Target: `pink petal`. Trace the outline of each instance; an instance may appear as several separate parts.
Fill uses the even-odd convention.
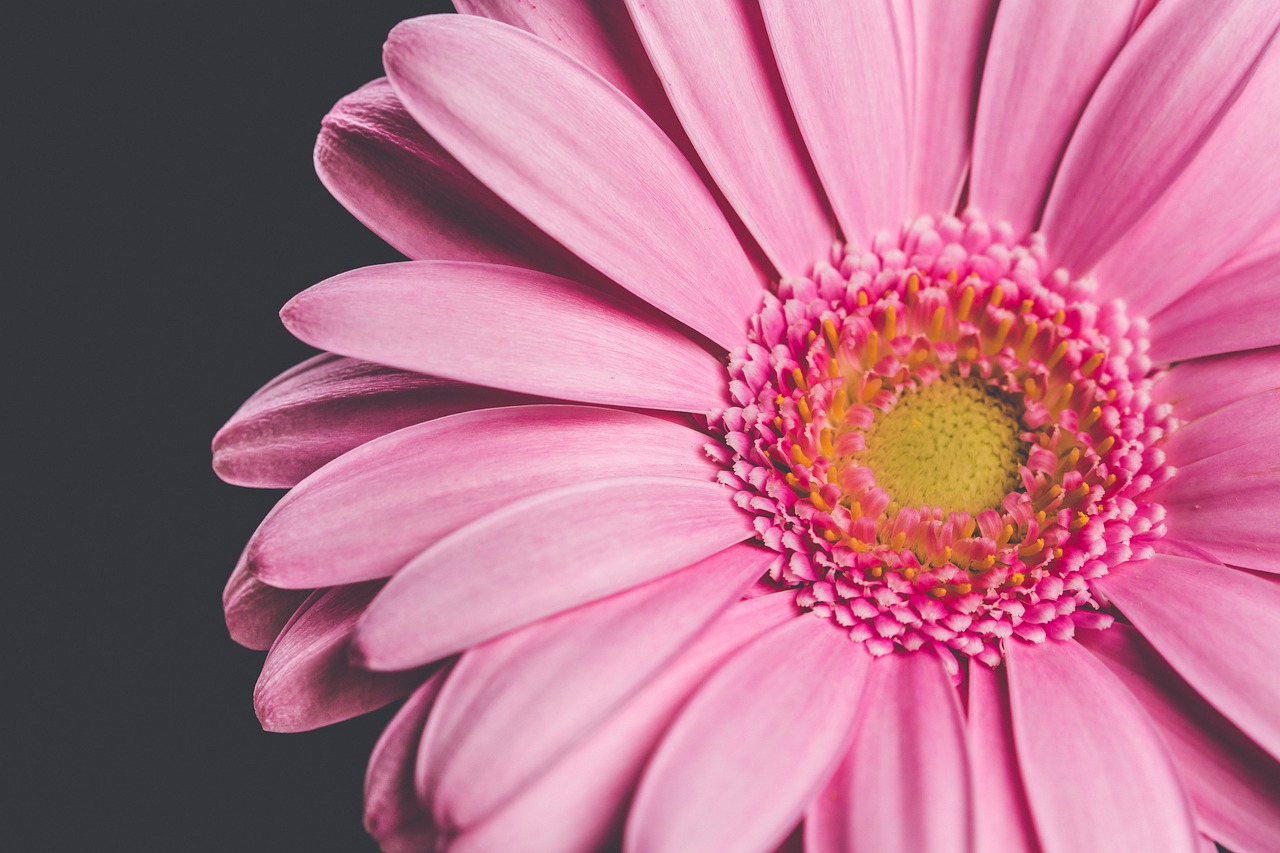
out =
[[[427,547],[462,526],[520,499],[552,488],[626,474],[676,476],[709,483],[716,467],[702,453],[707,436],[695,430],[647,415],[600,408],[547,405],[466,412],[410,427],[361,446],[326,466],[295,488],[266,516],[248,545],[250,569],[267,583],[289,587],[323,586],[389,576]]]
[[[681,152],[641,110],[608,83],[545,42],[513,28],[470,16],[431,16],[401,23],[390,34],[384,57],[390,79],[412,115],[479,179],[581,258],[635,294],[728,348],[744,341],[747,317],[759,307],[762,283],[710,193]]]
[[[412,424],[467,410],[510,405],[532,399],[516,394],[420,375],[325,353],[303,362],[270,382],[248,399],[213,439],[213,468],[223,480],[237,485],[270,488],[290,488],[320,467],[358,445]]]
[[[1216,454],[1256,442],[1275,443],[1280,437],[1280,391],[1270,391],[1245,398],[1179,427],[1161,446],[1170,464],[1180,467]]]
[[[1046,853],[1086,850],[1194,851],[1198,843],[1189,805],[1173,763],[1149,718],[1125,688],[1091,655],[1073,640],[1034,645],[1014,640],[1006,645],[1011,710],[1016,753],[1039,840]]]
[[[492,265],[444,261],[400,263],[364,268],[336,276],[297,295],[280,313],[292,334],[321,349],[449,379],[575,401],[637,407],[701,412],[722,404],[725,371],[720,361],[662,318],[610,298],[582,284],[535,271]]]
[[[453,840],[452,853],[488,853],[516,849],[524,853],[589,853],[618,848],[626,808],[646,760],[688,698],[733,652],[765,631],[798,616],[791,593],[777,593],[734,605],[653,681],[613,713],[608,721],[489,819]]]
[[[850,3],[832,0],[802,6],[786,0],[762,0],[761,8],[785,88],[804,139],[846,239],[865,248],[874,234],[887,228],[896,234],[906,215],[910,143],[908,86],[902,57],[896,45],[894,17],[887,3]]]
[[[481,16],[508,24],[536,35],[577,59],[604,78],[638,105],[670,135],[680,127],[662,90],[662,84],[646,57],[641,43],[622,0],[558,0],[552,3],[513,2],[509,0],[455,0],[455,7],[459,13]]]
[[[417,799],[413,776],[415,755],[426,721],[447,673],[447,668],[433,673],[410,697],[387,726],[373,749],[364,784],[365,827],[386,853],[434,853],[439,835],[428,811]]]
[[[838,764],[852,736],[851,726],[871,660],[863,645],[851,642],[846,632],[828,621],[803,615],[753,641],[710,678],[677,719],[650,761],[631,807],[626,834],[626,848],[646,851],[739,850],[770,851],[790,833],[803,811]]]
[[[374,232],[410,258],[493,262],[536,268],[564,275],[574,273],[582,265],[570,254],[473,177],[420,128],[408,114],[385,79],[377,79],[339,101],[324,119],[314,154],[318,176],[336,199]]]
[[[1039,849],[1013,747],[1013,731],[1010,715],[1006,671],[1003,667],[995,671],[971,661],[968,670],[968,713],[967,724],[975,801],[974,822],[975,850],[979,853],[1030,853]]]
[[[654,4],[630,0],[630,10],[646,50],[666,85],[674,107],[711,175],[779,270],[791,274],[806,274],[817,260],[828,256],[836,232],[781,85],[758,11],[742,0],[720,3],[686,4]]]
[[[1151,319],[1152,357],[1165,362],[1275,345],[1280,343],[1280,289],[1275,285],[1280,276],[1280,236],[1267,243],[1259,244],[1219,270],[1185,296],[1162,310]]]
[[[533,624],[467,651],[457,666],[425,736],[421,750],[419,788],[441,825],[455,830],[469,828],[500,806],[593,730],[612,711],[767,571],[774,552],[748,545],[736,545],[679,572],[637,588]]]
[[[353,666],[348,659],[349,643],[358,618],[382,585],[376,582],[315,592],[299,609],[270,650],[254,692],[255,709],[264,730],[290,732],[310,730],[362,715],[407,695],[424,677],[423,672],[375,673]]]
[[[229,579],[222,596],[225,620],[233,641],[252,649],[267,650],[274,643],[280,632],[313,590],[307,589],[288,590],[272,587],[262,583],[250,574],[246,557],[242,554]]]
[[[908,3],[913,22],[915,71],[914,126],[909,197],[916,211],[937,213],[954,211],[968,170],[975,124],[974,114],[983,71],[983,63],[997,7],[997,0],[977,0],[961,3]]]
[[[1280,586],[1223,566],[1159,554],[1148,561],[1127,564],[1094,582],[1180,675],[1219,711],[1273,756],[1280,758],[1280,723],[1275,710],[1280,707],[1280,679],[1275,678],[1274,645],[1280,634]]]
[[[1202,358],[1176,365],[1155,386],[1152,396],[1156,401],[1173,404],[1175,417],[1185,420],[1196,419],[1243,398],[1280,387],[1280,346],[1264,349]]]
[[[1276,145],[1276,129],[1280,124],[1280,47],[1266,49],[1254,74],[1235,103],[1189,165],[1135,228],[1122,237],[1099,264],[1097,274],[1102,297],[1123,297],[1134,314],[1151,316],[1189,291],[1211,273],[1235,256],[1270,224],[1280,220],[1280,145]]]
[[[1162,0],[1119,54],[1092,97],[1069,144],[1048,200],[1042,223],[1053,262],[1079,274],[1089,271],[1128,229],[1134,226],[1185,168],[1239,96],[1280,21],[1280,5],[1233,0]]]
[[[1227,721],[1174,673],[1160,656],[1135,630],[1122,624],[1105,631],[1088,631],[1078,635],[1085,646],[1102,660],[1142,704],[1147,714],[1155,721],[1185,781],[1196,812],[1200,828],[1234,851],[1267,850],[1280,835],[1280,765]]]
[[[402,669],[435,660],[541,618],[634,587],[690,565],[754,534],[749,517],[732,503],[728,490],[718,485],[673,478],[635,477],[596,481],[549,491],[513,502],[438,541],[397,574],[369,608],[358,629],[355,647],[365,665],[379,669]]]
[[[851,849],[933,851],[970,849],[972,831],[969,766],[963,717],[956,689],[935,654],[892,654],[874,659],[849,754],[824,793],[816,798],[805,822],[806,849],[815,853],[842,853]]]
[[[994,220],[1008,220],[1021,235],[1034,230],[1071,134],[1093,92],[1129,36],[1135,10],[1134,0],[1088,0],[1062,3],[1037,0],[1001,0],[985,64],[975,126],[970,201]]]
[[[1206,549],[1225,562],[1271,572],[1280,572],[1280,539],[1274,536],[1276,507],[1280,504],[1280,448],[1273,442],[1262,441],[1226,450],[1182,468],[1154,494],[1169,512],[1165,522],[1170,535]]]

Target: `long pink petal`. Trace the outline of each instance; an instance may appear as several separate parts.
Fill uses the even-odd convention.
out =
[[[1192,824],[1191,808],[1167,751],[1146,713],[1107,669],[1074,641],[1053,641],[1037,646],[1014,640],[1006,645],[1011,710],[1016,754],[1042,849],[1048,853],[1073,853],[1080,850],[1153,850],[1188,853],[1197,849],[1198,836]]]
[[[846,239],[865,248],[875,233],[887,229],[896,234],[908,212],[906,208],[910,159],[910,109],[908,74],[896,39],[894,15],[887,3],[849,3],[842,0],[825,0],[812,4],[797,4],[788,0],[763,0],[761,6],[770,40],[798,125]]]
[[[654,680],[610,715],[610,719],[495,814],[452,841],[452,853],[486,853],[514,849],[524,853],[591,853],[619,847],[625,811],[644,764],[690,695],[737,649],[769,629],[796,618],[811,618],[797,612],[792,593],[776,593],[734,605]]]
[[[1224,562],[1271,572],[1280,572],[1280,541],[1274,536],[1276,507],[1280,501],[1280,447],[1273,441],[1263,441],[1229,449],[1183,467],[1154,493],[1168,511],[1166,522],[1169,535],[1206,549]]]
[[[454,831],[472,826],[496,809],[582,739],[612,711],[767,571],[773,552],[749,545],[737,545],[663,579],[539,622],[472,649],[461,657],[424,738],[419,763],[419,789],[442,825]]]
[[[1239,98],[1185,170],[1135,228],[1123,236],[1100,262],[1096,274],[1102,297],[1123,297],[1134,314],[1150,316],[1188,292],[1260,235],[1268,224],[1280,221],[1280,145],[1276,145],[1276,129],[1280,124],[1280,45],[1271,44]]]
[[[643,299],[728,348],[745,341],[746,318],[760,307],[761,280],[710,193],[688,161],[647,115],[610,84],[546,42],[503,24],[468,16],[433,16],[404,22],[391,31],[384,57],[389,77],[411,114],[480,180],[584,260]]]
[[[801,616],[753,641],[708,680],[673,725],[647,767],[630,810],[626,834],[626,848],[653,852],[699,850],[772,851],[791,831],[805,808],[838,764],[852,736],[852,724],[872,657],[835,625],[812,616]]]
[[[1082,644],[1101,659],[1135,696],[1158,727],[1187,785],[1201,830],[1218,839],[1232,851],[1267,850],[1280,835],[1280,764],[1235,728],[1174,673],[1158,653],[1133,628],[1119,624],[1106,631],[1090,631],[1079,634]]]
[[[1180,467],[1216,454],[1256,442],[1276,443],[1280,438],[1280,391],[1268,391],[1238,401],[1180,427],[1163,443],[1162,447],[1170,464]]]
[[[225,621],[232,639],[236,642],[251,649],[266,650],[274,643],[280,632],[311,593],[312,589],[281,589],[266,585],[250,574],[246,557],[243,553],[226,584],[222,597]]]
[[[447,673],[447,668],[433,673],[410,697],[385,729],[371,754],[364,785],[365,827],[386,853],[435,853],[439,834],[429,813],[417,798],[414,783],[414,764],[416,752],[426,721]]]
[[[358,629],[355,649],[364,664],[377,669],[402,669],[435,660],[536,620],[630,588],[688,566],[754,534],[747,514],[738,509],[723,486],[674,478],[634,477],[598,481],[548,491],[517,501],[454,532],[426,550],[396,575],[367,611]]]
[[[645,111],[683,149],[683,130],[662,89],[662,82],[646,56],[623,0],[557,0],[553,3],[529,3],[516,0],[457,0],[453,5],[463,14],[484,16],[527,31],[541,37],[573,57],[608,81]]]
[[[534,399],[517,394],[417,374],[326,353],[313,357],[280,375],[250,397],[213,439],[213,467],[222,480],[238,485],[265,488],[289,488],[346,451],[381,436],[413,424],[464,411],[510,405]]]
[[[1069,144],[1049,196],[1042,222],[1052,261],[1080,274],[1090,271],[1121,236],[1141,219],[1185,168],[1240,95],[1280,22],[1280,5],[1236,0],[1162,0],[1119,54],[1092,97]]]
[[[349,660],[349,644],[357,620],[382,585],[377,582],[317,591],[299,609],[270,650],[254,692],[255,709],[264,730],[283,732],[306,731],[335,723],[375,710],[408,694],[424,677],[423,671],[376,673],[354,666]]]
[[[1094,582],[1180,675],[1210,703],[1273,756],[1280,759],[1280,723],[1275,710],[1280,707],[1280,679],[1275,678],[1274,645],[1280,634],[1280,587],[1240,571],[1218,565],[1159,554],[1149,560],[1126,565]]]
[[[816,853],[837,853],[857,849],[876,850],[971,851],[973,834],[970,772],[963,717],[956,688],[935,654],[892,654],[874,660],[848,755],[825,792],[816,798],[805,820],[806,850]]]
[[[714,466],[702,452],[707,436],[687,427],[642,414],[601,408],[547,405],[506,408],[462,413],[406,428],[357,448],[316,472],[282,499],[265,518],[247,546],[251,571],[270,584],[288,587],[324,586],[389,576],[431,544],[464,525],[522,498],[551,488],[620,476],[646,474],[684,477],[704,483],[714,479]]]
[[[914,45],[914,111],[911,172],[908,194],[912,209],[921,213],[937,214],[954,211],[968,168],[975,125],[974,116],[983,70],[983,62],[997,6],[996,0],[979,0],[957,3],[911,3],[898,0],[899,7],[909,11]]]
[[[295,336],[319,348],[408,370],[475,384],[581,402],[699,412],[722,404],[725,384],[723,364],[663,318],[611,299],[584,285],[544,273],[496,265],[441,261],[396,263],[360,269],[331,278],[294,297],[281,312],[285,324]]]
[[[1280,387],[1280,347],[1269,348],[1196,359],[1174,366],[1154,387],[1152,395],[1157,402],[1170,403],[1174,408],[1174,415],[1183,420],[1195,419],[1249,396]]]
[[[1036,227],[1061,157],[1089,98],[1129,36],[1135,9],[1135,0],[1086,0],[1082,2],[1046,3],[1035,0],[1001,0],[984,69],[974,134],[970,202],[994,220],[1007,220],[1023,235]]]
[[[804,274],[829,253],[835,229],[782,88],[757,8],[743,0],[697,4],[651,3],[629,0],[630,11],[648,54],[665,83],[673,105],[709,172],[778,269],[785,274]]]
[[[1152,358],[1166,362],[1276,345],[1280,343],[1280,289],[1275,284],[1280,278],[1280,236],[1267,243],[1259,244],[1219,270],[1185,296],[1163,309],[1151,319]]]
[[[315,167],[322,182],[342,205],[383,239],[410,258],[479,261],[531,267],[563,275],[574,273],[581,263],[472,176],[410,117],[385,78],[373,81],[339,101],[324,119],[315,150]]]
[[[967,727],[975,806],[974,815],[974,848],[977,853],[1033,853],[1039,849],[1013,745],[1013,732],[1009,708],[1007,672],[1003,667],[995,671],[971,661],[968,671],[968,704]]]

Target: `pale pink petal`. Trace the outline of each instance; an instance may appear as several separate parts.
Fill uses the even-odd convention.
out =
[[[723,404],[724,369],[720,361],[655,312],[641,311],[579,283],[540,272],[496,265],[442,261],[387,264],[348,272],[314,286],[293,298],[280,313],[292,334],[321,349],[421,373],[508,390],[591,403],[698,412]]]
[[[996,0],[912,3],[898,0],[898,5],[912,21],[912,32],[906,36],[914,41],[914,112],[911,174],[908,194],[912,209],[920,213],[938,214],[955,210],[969,165],[974,119],[985,54],[997,5]]]
[[[226,584],[222,597],[225,621],[232,639],[236,642],[251,649],[268,650],[292,616],[311,593],[312,589],[281,589],[266,585],[250,574],[246,557],[243,553]]]
[[[334,458],[368,441],[407,426],[462,411],[511,405],[535,399],[522,395],[421,375],[326,353],[314,357],[281,374],[249,398],[213,439],[213,467],[222,480],[238,485],[265,488],[290,488]]]
[[[417,799],[414,783],[414,764],[417,748],[428,716],[448,670],[441,669],[432,674],[410,697],[384,730],[371,755],[364,784],[365,827],[386,853],[435,853],[438,834],[427,808]]]
[[[376,582],[317,591],[302,605],[271,648],[254,691],[255,710],[264,730],[280,732],[303,731],[322,727],[373,711],[407,695],[425,677],[423,671],[376,673],[354,666],[349,659],[349,644],[357,620],[382,585]]]
[[[316,472],[282,499],[263,521],[247,547],[251,570],[266,582],[287,587],[325,586],[389,576],[431,544],[460,527],[524,497],[556,487],[625,475],[654,474],[710,483],[716,467],[704,455],[705,434],[657,417],[609,409],[546,405],[465,412],[410,427],[361,446]]]
[[[1280,572],[1280,539],[1275,538],[1276,507],[1280,505],[1280,446],[1273,442],[1254,442],[1184,466],[1154,494],[1169,512],[1165,522],[1170,535],[1206,549],[1225,562],[1271,572]]]
[[[969,764],[962,711],[957,691],[936,654],[889,654],[873,661],[853,740],[845,760],[824,792],[816,798],[805,820],[806,849],[815,853],[843,853],[848,850],[959,851],[971,849],[973,828]]]
[[[654,680],[613,713],[607,721],[493,816],[452,841],[451,853],[488,853],[511,850],[526,853],[593,853],[619,847],[625,810],[646,760],[688,698],[733,652],[762,633],[791,619],[806,618],[795,609],[793,592],[773,594],[734,605]]]
[[[1008,221],[1023,235],[1036,227],[1061,157],[1089,98],[1129,36],[1135,9],[1135,0],[1090,0],[1046,3],[1041,0],[1001,0],[984,69],[975,125],[969,202],[993,219]]]
[[[1198,826],[1233,851],[1266,850],[1280,835],[1280,766],[1184,683],[1152,647],[1133,629],[1122,624],[1105,631],[1087,631],[1078,635],[1085,647],[1098,656],[1139,700],[1147,714],[1155,721],[1185,781],[1196,812]]]
[[[745,544],[732,547],[668,577],[539,622],[469,650],[458,663],[424,737],[419,762],[419,788],[441,825],[455,831],[471,827],[496,809],[599,725],[616,707],[674,656],[767,570],[774,552]]]
[[[1271,754],[1280,759],[1280,723],[1275,710],[1280,707],[1280,679],[1275,678],[1275,643],[1280,634],[1280,586],[1227,567],[1159,554],[1147,561],[1129,563],[1094,582],[1102,591],[1182,677],[1226,717]]]
[[[403,669],[437,659],[543,617],[628,589],[686,567],[754,534],[748,516],[733,504],[728,490],[718,485],[674,478],[632,477],[593,482],[548,491],[517,501],[454,532],[426,550],[397,574],[364,614],[354,646],[364,664],[377,669]]]
[[[623,0],[556,0],[550,3],[525,2],[521,0],[455,0],[455,7],[459,13],[483,16],[533,33],[577,59],[607,80],[638,105],[673,137],[681,130],[663,91],[662,83],[648,61]]]
[[[1042,223],[1052,262],[1080,274],[1090,271],[1119,238],[1141,219],[1186,167],[1240,95],[1280,22],[1280,5],[1242,0],[1162,0],[1119,54],[1092,97],[1069,144],[1049,196]]]
[[[1152,395],[1155,400],[1173,405],[1175,417],[1185,420],[1198,418],[1246,397],[1280,387],[1280,347],[1267,348],[1197,359],[1176,365],[1155,385]]]
[[[968,707],[967,726],[975,805],[974,818],[974,848],[977,853],[1032,853],[1039,850],[1013,745],[1013,733],[1009,708],[1007,673],[1003,667],[993,670],[972,661],[968,669]]]
[[[1280,341],[1280,236],[1267,243],[1257,244],[1208,278],[1189,293],[1156,314],[1151,323],[1152,357],[1164,362],[1277,345]]]
[[[813,4],[797,4],[788,0],[763,0],[761,7],[784,85],[802,134],[846,240],[866,247],[875,233],[886,229],[896,234],[906,215],[910,153],[910,109],[908,72],[896,39],[894,15],[887,3],[849,3],[842,0],[826,0]]]
[[[1276,145],[1276,129],[1280,124],[1280,47],[1273,45],[1264,55],[1240,97],[1184,171],[1134,229],[1123,236],[1100,262],[1096,272],[1102,297],[1123,297],[1132,313],[1149,317],[1190,291],[1209,274],[1234,257],[1270,224],[1280,219],[1280,145]]]
[[[600,77],[538,38],[499,23],[468,16],[433,16],[404,22],[391,31],[384,57],[389,77],[410,113],[478,178],[553,237],[628,290],[728,348],[745,341],[746,318],[759,307],[763,285],[713,197],[689,162],[643,111]]]
[[[1082,850],[1145,850],[1190,853],[1199,845],[1190,806],[1167,750],[1143,709],[1106,668],[1074,641],[1052,641],[1036,646],[1013,639],[1006,647],[1011,709],[1016,755],[1039,839],[1045,853],[1071,853]]]
[[[744,0],[695,4],[651,3],[629,0],[629,7],[644,46],[664,82],[673,105],[707,169],[777,268],[785,274],[806,274],[817,260],[827,257],[836,232],[782,87],[757,8]]]
[[[1161,445],[1170,464],[1180,468],[1191,463],[1229,450],[1256,442],[1277,443],[1280,439],[1280,391],[1269,391],[1237,401],[1180,427]],[[1280,376],[1276,376],[1274,381],[1280,381]]]
[[[373,81],[339,101],[324,119],[315,150],[315,167],[323,184],[343,206],[383,239],[412,259],[443,259],[492,262],[531,267],[561,274],[575,274],[581,263],[472,176],[434,141],[408,114],[385,78]]]
[[[630,810],[626,833],[626,849],[651,852],[697,850],[772,851],[791,831],[804,810],[838,764],[852,736],[852,724],[872,657],[833,622],[803,615],[761,637],[743,649],[706,682],[672,726],[647,767]]]

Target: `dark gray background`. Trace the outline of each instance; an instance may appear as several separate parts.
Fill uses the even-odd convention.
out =
[[[5,219],[6,499],[4,577],[12,582],[3,593],[6,816],[2,847],[17,851],[375,851],[360,825],[364,762],[389,712],[306,735],[266,735],[253,717],[251,695],[263,654],[234,646],[223,627],[219,593],[244,541],[280,494],[235,488],[219,482],[209,468],[209,442],[216,429],[255,388],[310,352],[280,326],[276,311],[293,293],[345,269],[398,258],[327,195],[312,170],[311,151],[321,117],[338,98],[381,73],[381,43],[396,20],[448,8],[447,2],[50,4],[34,18],[6,20],[7,57]]]

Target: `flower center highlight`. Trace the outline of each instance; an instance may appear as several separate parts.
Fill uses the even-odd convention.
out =
[[[871,471],[878,485],[890,496],[890,509],[908,506],[935,506],[947,513],[960,511],[973,515],[998,506],[1007,493],[1017,485],[1019,467],[1027,460],[1026,444],[1020,438],[1021,429],[1015,403],[1007,401],[977,383],[948,376],[901,397],[892,409],[876,418],[864,436],[866,449],[853,458]]]
[[[1001,640],[1014,634],[1032,642],[1071,636],[1077,627],[1106,627],[1113,619],[1086,583],[1121,562],[1147,556],[1163,531],[1163,508],[1143,496],[1170,474],[1158,445],[1169,426],[1168,412],[1151,406],[1145,323],[1129,321],[1121,304],[1096,304],[1090,279],[1074,280],[1062,270],[1043,275],[1044,249],[1038,235],[1019,245],[1007,230],[973,216],[918,219],[896,242],[881,237],[869,253],[838,247],[807,276],[782,279],[751,323],[748,344],[729,356],[731,406],[708,420],[725,444],[708,449],[726,467],[719,479],[736,490],[737,504],[752,513],[760,544],[777,552],[769,576],[780,586],[796,589],[800,605],[846,629],[876,654],[941,647],[997,666]]]

